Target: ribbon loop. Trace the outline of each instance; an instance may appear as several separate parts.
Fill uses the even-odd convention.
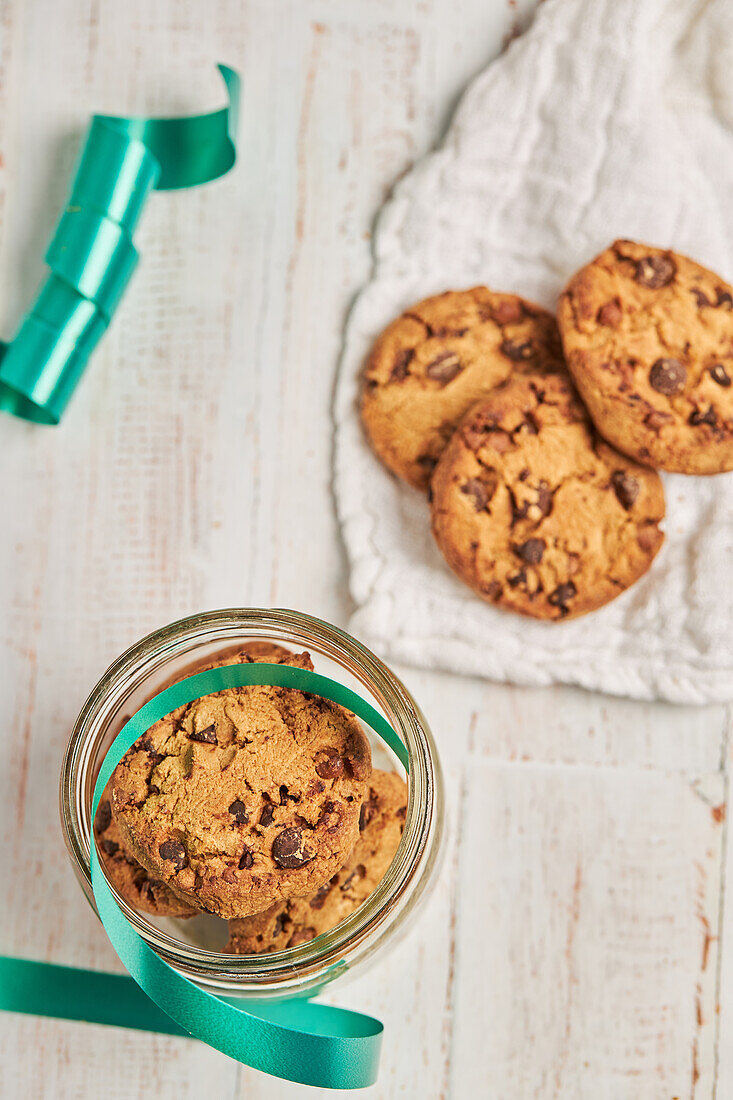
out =
[[[137,263],[138,254],[127,232],[114,221],[89,209],[69,207],[63,214],[55,235],[46,253],[46,261],[56,277],[67,283],[82,296],[93,303],[108,322],[122,295]]]
[[[305,999],[233,1001],[207,992],[163,961],[132,927],[117,904],[99,864],[96,847],[91,843],[91,878],[97,910],[110,940],[128,971],[148,996],[185,1031],[246,1065],[295,1082],[342,1089],[365,1087],[376,1080],[383,1027],[379,1021],[362,1014],[309,1002]],[[409,758],[405,745],[381,714],[344,685],[304,668],[264,663],[221,666],[191,676],[167,688],[147,702],[123,727],[105,756],[95,784],[91,814],[92,821],[104,789],[121,757],[153,724],[168,713],[203,696],[229,688],[260,684],[286,687],[322,696],[354,712],[385,742],[408,771]]]
[[[93,116],[70,196],[69,206],[92,209],[108,217],[132,234],[137,224],[145,201],[158,182],[161,171],[160,161],[142,141],[129,138],[115,119]]]

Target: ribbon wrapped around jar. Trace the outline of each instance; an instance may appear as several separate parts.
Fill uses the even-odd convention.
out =
[[[119,956],[134,980],[16,960],[0,960],[0,1007],[194,1036],[247,1065],[296,1082],[336,1088],[362,1088],[376,1080],[383,1025],[371,1017],[312,1002],[310,998],[387,943],[394,943],[398,929],[404,929],[435,870],[442,831],[442,800],[440,771],[432,739],[423,718],[405,688],[378,659],[338,629],[293,611],[216,611],[178,622],[142,640],[114,663],[92,692],[73,730],[62,771],[62,811],[67,842],[77,873]],[[104,876],[91,825],[112,771],[130,747],[164,716],[213,693],[264,684],[321,698],[357,716],[369,736],[374,754],[404,771],[410,785],[403,834],[391,864],[369,898],[338,925],[308,941],[268,955],[229,956],[181,939],[177,928],[173,936],[127,906]],[[322,672],[257,659],[256,663],[226,663],[187,675],[192,659],[212,658],[224,646],[250,644],[254,641],[307,647]],[[366,689],[369,701],[353,688]]]

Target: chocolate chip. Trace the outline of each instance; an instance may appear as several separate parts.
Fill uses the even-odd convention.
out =
[[[315,929],[311,927],[302,927],[293,932],[293,933],[287,944],[288,948],[293,947],[305,942],[308,942],[314,938],[316,934]]]
[[[189,739],[198,742],[209,744],[216,744],[217,742],[215,728],[215,724],[213,724],[200,731],[195,731],[195,730],[188,734]]]
[[[692,288],[690,293],[695,297],[697,306],[699,308],[709,307],[713,304],[704,292],[698,288]]]
[[[284,869],[299,868],[314,858],[314,853],[306,848],[302,829],[296,828],[287,828],[275,838],[272,847],[272,857],[277,866]]]
[[[519,505],[513,490],[509,489],[509,493],[512,513],[512,527],[519,521],[527,517],[529,509],[529,502],[525,500]]]
[[[541,562],[546,546],[545,540],[538,538],[530,538],[520,545],[513,547],[514,551],[521,559],[529,564],[537,565]]]
[[[390,381],[397,382],[403,381],[409,375],[409,365],[414,356],[414,349],[403,349],[397,356],[393,364],[390,374]]]
[[[99,834],[105,832],[111,823],[112,817],[110,802],[106,800],[99,804],[96,816],[95,825],[96,830]]]
[[[284,927],[285,919],[283,914],[278,914],[275,920],[273,927],[273,933],[272,931],[273,938],[277,938],[282,934]]]
[[[164,760],[164,755],[157,752],[152,742],[147,738],[139,744],[141,749],[145,751],[151,759],[152,766],[155,766]]]
[[[334,802],[328,801],[325,804],[316,824],[327,832],[332,833],[339,827],[341,820],[341,814],[337,806]]]
[[[172,840],[168,840],[159,846],[159,854],[164,860],[173,862],[176,873],[179,871],[187,864],[187,858],[185,849],[182,843]]]
[[[716,414],[711,404],[704,414],[699,409],[695,409],[689,416],[688,423],[694,426],[704,425],[715,426],[716,422]]]
[[[525,569],[521,569],[518,573],[507,578],[507,583],[511,589],[515,589],[521,585],[527,583],[527,574]]]
[[[525,361],[533,357],[534,351],[532,343],[528,341],[524,342],[505,340],[500,344],[499,351],[513,362],[518,362]]]
[[[671,396],[682,391],[686,383],[687,373],[685,367],[677,358],[658,358],[652,366],[649,375],[649,382],[653,389],[666,396]]]
[[[535,435],[539,435],[539,426],[537,421],[533,414],[529,412],[525,414],[521,425],[513,431],[517,432],[524,430],[526,434]]]
[[[332,883],[328,882],[318,890],[318,891],[310,900],[309,907],[315,910],[319,910],[323,908],[327,897],[331,889]]]
[[[721,289],[723,288],[717,288],[717,300],[716,304],[718,308],[723,308],[727,310],[733,309],[733,298],[729,292]]]
[[[650,289],[658,289],[671,283],[676,273],[676,265],[670,257],[665,255],[649,255],[636,262],[634,278],[636,282]]]
[[[340,888],[342,892],[348,890],[352,883],[361,879],[366,875],[366,867],[362,864],[358,864],[351,873],[344,881]]]
[[[493,601],[498,599],[502,592],[502,588],[501,583],[495,580],[493,580],[481,586],[481,592]]]
[[[538,499],[537,504],[543,517],[549,515],[552,510],[553,504],[553,494],[546,482],[541,481],[538,490]]]
[[[576,585],[571,580],[560,585],[549,595],[548,600],[551,605],[559,607],[564,613],[567,613],[567,604],[577,593]]]
[[[491,315],[496,324],[500,326],[511,324],[519,323],[522,319],[524,315],[524,310],[520,300],[508,298],[510,299],[504,299],[495,305]]]
[[[111,857],[115,855],[119,850],[119,845],[110,839],[106,839],[101,842],[101,847],[104,852]]]
[[[342,775],[344,771],[344,759],[335,748],[330,747],[319,752],[315,768],[317,774],[323,779],[335,779]]]
[[[252,867],[254,862],[253,853],[249,847],[245,846],[244,848],[238,864],[240,870],[248,869]]]
[[[620,503],[625,510],[630,510],[638,496],[640,488],[640,484],[638,480],[623,470],[617,470],[612,474],[611,481],[613,488]]]
[[[265,802],[259,820],[259,825],[267,827],[273,823],[274,807],[270,802]]]
[[[155,899],[155,891],[153,883],[147,879],[143,879],[138,886],[140,896],[143,901],[150,900],[151,898]]]
[[[710,367],[709,370],[710,375],[717,384],[725,388],[731,387],[731,379],[722,363],[718,363]]]
[[[480,512],[484,510],[496,491],[498,483],[498,478],[494,476],[493,481],[489,482],[481,478],[469,478],[461,487],[461,492],[466,495],[471,497],[475,511]]]
[[[427,376],[445,386],[455,378],[462,370],[462,365],[458,356],[455,352],[447,350],[439,355],[426,366],[425,371]]]
[[[599,310],[597,316],[599,323],[605,326],[616,327],[622,318],[622,310],[619,298],[614,298],[602,306]]]
[[[363,831],[365,827],[369,824],[376,814],[378,809],[378,796],[374,789],[370,788],[369,792],[369,796],[362,804],[360,812],[359,825],[359,830]]]
[[[234,817],[236,824],[244,824],[248,823],[249,819],[245,804],[240,800],[235,800],[229,805],[228,812]]]

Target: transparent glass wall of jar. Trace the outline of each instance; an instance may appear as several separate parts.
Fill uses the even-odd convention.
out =
[[[143,638],[114,662],[93,689],[73,728],[62,767],[60,796],[63,831],[73,867],[90,903],[94,905],[90,876],[91,801],[95,780],[106,751],[125,720],[162,687],[189,674],[193,666],[252,640],[268,641],[311,654],[316,671],[352,688],[383,714],[404,741],[409,757],[409,796],[403,837],[390,869],[364,904],[336,927],[307,942],[285,950],[262,955],[227,955],[217,948],[218,918],[200,917],[192,921],[158,920],[137,912],[120,900],[125,914],[149,945],[175,968],[208,989],[232,995],[283,996],[314,991],[365,963],[377,952],[394,943],[415,918],[417,906],[435,877],[441,848],[444,815],[442,778],[434,741],[420,709],[399,679],[371,652],[346,633],[322,621],[290,610],[231,609],[204,613],[173,623]],[[376,766],[403,771],[383,742],[369,731]]]

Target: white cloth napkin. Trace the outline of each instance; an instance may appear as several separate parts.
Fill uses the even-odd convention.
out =
[[[431,538],[427,505],[421,494],[393,479],[374,457],[363,436],[356,406],[359,370],[375,334],[401,310],[427,294],[484,283],[497,290],[514,291],[551,308],[569,275],[618,236],[681,250],[733,280],[733,21],[728,0],[550,0],[539,9],[532,27],[474,81],[463,98],[442,146],[404,177],[380,215],[375,236],[373,277],[357,300],[348,322],[335,406],[337,504],[350,566],[350,586],[357,608],[349,628],[383,654],[406,663],[528,684],[564,682],[637,698],[697,703],[733,699],[733,473],[704,478],[664,475],[667,500],[666,541],[649,574],[607,607],[571,623],[539,623],[487,606],[449,572]]]

